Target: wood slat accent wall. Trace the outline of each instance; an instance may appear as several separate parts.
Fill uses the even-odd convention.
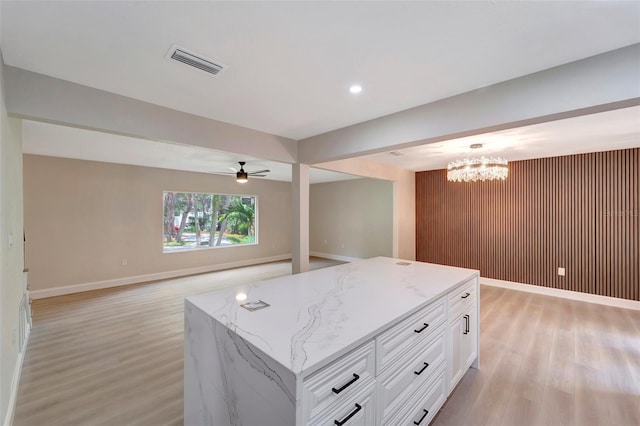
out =
[[[640,148],[511,162],[507,180],[499,182],[454,183],[446,181],[446,169],[416,173],[416,260],[428,262],[479,269],[484,277],[640,301]],[[566,267],[566,277],[558,276],[557,267]]]

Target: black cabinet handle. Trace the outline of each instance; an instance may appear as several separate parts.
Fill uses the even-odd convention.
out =
[[[416,333],[420,333],[426,329],[427,327],[428,329],[429,324],[427,323],[423,323],[423,327],[419,329],[415,329],[414,332]]]
[[[420,425],[420,424],[428,414],[428,410],[424,409],[423,408],[424,413],[421,418],[417,421],[412,422],[417,426]]]
[[[356,403],[355,406],[355,410],[354,410],[346,417],[341,421],[337,420],[334,420],[334,424],[338,426],[342,426],[343,425],[348,421],[357,413],[362,409],[362,406]]]
[[[426,362],[424,362],[424,366],[418,371],[414,371],[414,374],[419,375],[430,365]]]
[[[332,388],[332,391],[337,394],[341,393],[343,391],[348,387],[357,381],[360,377],[360,376],[354,373],[353,375],[353,379],[338,389],[334,388]]]
[[[463,333],[464,334],[468,334],[469,332],[469,315],[464,315],[465,325],[465,329]]]
[[[465,299],[470,296],[470,293],[466,292],[464,296],[461,296],[462,299]]]

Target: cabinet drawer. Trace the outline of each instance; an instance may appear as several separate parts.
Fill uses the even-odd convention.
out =
[[[381,334],[376,340],[376,370],[379,375],[386,369],[396,360],[406,352],[418,346],[420,342],[429,337],[440,324],[445,322],[445,306],[446,300],[442,298],[419,311]]]
[[[445,355],[445,326],[441,325],[434,333],[417,352],[413,351],[399,359],[378,381],[379,394],[378,399],[381,409],[381,417],[385,423],[416,393],[416,389],[425,383],[435,380],[435,374],[444,367]]]
[[[336,361],[305,379],[303,383],[303,400],[306,404],[303,408],[303,418],[308,419],[320,415],[333,404],[343,402],[364,389],[373,384],[375,375],[375,360],[374,343],[371,341],[347,354]]]
[[[454,290],[448,295],[450,307],[450,318],[453,318],[459,314],[466,307],[470,305],[475,304],[477,296],[476,291],[476,279],[474,278]]]
[[[377,424],[375,411],[376,407],[374,387],[369,387],[368,391],[362,392],[347,400],[339,403],[332,407],[330,410],[319,417],[312,419],[308,424],[315,426],[341,425],[348,426],[371,426]]]
[[[446,385],[444,367],[442,366],[437,372],[433,380],[428,381],[416,391],[414,397],[404,406],[400,409],[396,415],[392,417],[387,421],[383,422],[384,425],[394,426],[403,425],[412,425],[425,426],[429,424],[446,400]]]

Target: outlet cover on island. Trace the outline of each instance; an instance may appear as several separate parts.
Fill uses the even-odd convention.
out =
[[[558,267],[558,275],[561,276],[565,276],[565,268],[563,267]]]

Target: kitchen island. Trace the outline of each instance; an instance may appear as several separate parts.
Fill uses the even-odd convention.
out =
[[[184,425],[282,425],[328,424],[342,426],[384,424],[428,424],[470,365],[478,367],[478,324],[479,300],[478,271],[396,259],[378,257],[314,271],[221,290],[188,298],[185,302],[185,366]]]

